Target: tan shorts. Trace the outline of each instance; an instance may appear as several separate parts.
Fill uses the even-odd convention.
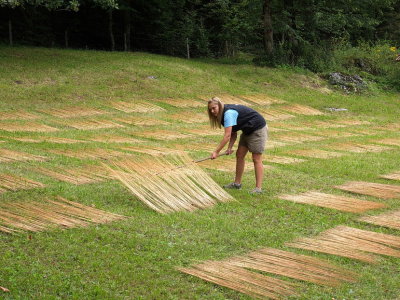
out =
[[[262,128],[257,130],[250,134],[249,135],[241,134],[239,142],[239,146],[244,146],[248,148],[251,153],[263,153],[265,149],[265,145],[268,138],[268,127],[266,124],[266,126]]]

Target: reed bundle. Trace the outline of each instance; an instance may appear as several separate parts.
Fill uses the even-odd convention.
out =
[[[400,251],[394,248],[400,248],[400,237],[381,233],[372,232],[344,226],[339,226],[337,227],[326,231],[314,238],[302,238],[287,244],[288,246],[305,249],[337,255],[360,260],[373,263],[376,262],[377,257],[372,254],[378,254],[397,257],[400,257]]]
[[[346,151],[356,153],[377,152],[392,150],[393,148],[382,146],[369,144],[349,143],[336,143],[328,145],[327,144],[327,148],[340,151]]]
[[[10,191],[24,190],[36,188],[40,188],[45,187],[45,185],[39,182],[31,180],[17,176],[8,174],[0,174],[0,193]]]
[[[391,123],[384,126],[380,126],[374,128],[379,129],[380,129],[388,131],[393,131],[398,132],[398,131],[400,128],[400,123]]]
[[[288,144],[283,142],[272,140],[268,140],[266,144],[266,149],[272,149],[282,147],[287,145]]]
[[[211,136],[222,135],[222,133],[220,131],[211,129],[209,126],[202,126],[200,127],[199,127],[191,129],[185,129],[185,132],[192,134],[204,136]]]
[[[395,229],[400,230],[400,210],[396,210],[398,211],[392,211],[378,215],[372,216],[365,216],[358,219],[360,221],[365,222],[376,225]]]
[[[96,149],[71,150],[47,150],[50,152],[55,154],[62,155],[75,158],[84,159],[94,159],[92,160],[101,159],[109,159],[118,158],[131,155],[131,154],[123,152],[112,150],[96,148]]]
[[[316,132],[317,135],[326,137],[330,138],[334,138],[351,137],[358,136],[360,135],[352,132],[343,131],[331,130],[327,129],[329,130],[320,131]]]
[[[267,121],[284,120],[292,118],[296,117],[295,116],[278,110],[268,108],[270,109],[258,109],[258,112],[262,115],[264,116]]]
[[[289,105],[281,106],[280,109],[288,112],[303,115],[323,115],[324,113],[320,111],[309,106],[297,104],[291,104]]]
[[[202,107],[206,106],[202,103],[196,100],[192,99],[183,99],[171,98],[167,98],[165,99],[156,99],[157,102],[160,102],[168,104],[172,106],[183,108],[190,107]]]
[[[372,135],[376,135],[381,134],[384,132],[380,130],[360,128],[350,128],[351,132],[357,135],[368,135],[366,136]]]
[[[239,97],[244,99],[255,103],[259,105],[265,105],[278,104],[285,103],[286,101],[279,99],[274,98],[266,95],[260,94],[255,94],[251,95],[240,95]]]
[[[343,156],[345,154],[341,153],[328,151],[317,149],[300,149],[296,150],[293,150],[286,153],[290,154],[313,158],[327,159],[339,157]]]
[[[398,172],[394,172],[390,174],[384,175],[379,176],[379,177],[387,179],[400,181],[400,171],[396,171]]]
[[[99,109],[86,107],[66,107],[62,108],[57,108],[38,110],[41,112],[60,118],[69,118],[82,117],[89,116],[106,114],[108,112]]]
[[[154,156],[160,156],[168,154],[173,154],[177,152],[177,151],[180,152],[180,150],[175,148],[156,147],[144,146],[138,147],[132,146],[128,146],[130,147],[124,147],[121,149],[138,153],[142,153],[147,154]]]
[[[156,139],[161,140],[171,140],[194,137],[193,136],[193,135],[177,132],[164,130],[160,130],[154,131],[147,131],[135,132],[134,134],[141,137]]]
[[[71,183],[77,185],[93,183],[101,182],[112,178],[104,168],[100,166],[92,165],[86,165],[86,166],[74,168],[56,168],[50,169],[39,167],[32,170],[64,182]]]
[[[400,138],[387,138],[385,139],[376,140],[373,142],[386,145],[400,146]]]
[[[0,120],[28,120],[37,119],[40,117],[34,114],[24,111],[10,111],[8,112],[0,112]]]
[[[312,129],[316,129],[319,130],[322,128],[344,128],[348,125],[336,123],[331,121],[325,121],[315,120],[311,122],[305,122],[305,125],[307,125],[311,127],[315,127]]]
[[[340,119],[333,122],[338,123],[340,124],[352,126],[363,125],[368,125],[372,123],[368,121],[357,120],[351,119],[343,120],[345,119]]]
[[[150,103],[144,102],[130,102],[118,101],[114,101],[110,103],[110,106],[120,111],[122,111],[126,113],[141,113],[156,112],[165,111],[165,109],[156,105]]]
[[[0,203],[0,220],[1,228],[5,228],[4,232],[11,233],[17,231],[32,231],[34,232],[47,230],[55,227],[70,228],[81,226],[87,226],[91,224],[97,224],[106,223],[125,218],[124,216],[103,211],[95,208],[70,201],[61,197],[56,198],[44,201],[45,202],[31,201],[4,203]]]
[[[129,143],[136,144],[143,143],[143,141],[135,138],[123,136],[114,135],[108,134],[104,134],[106,135],[98,135],[95,137],[89,139],[90,141],[106,143]]]
[[[186,112],[182,112],[166,116],[169,118],[169,119],[179,121],[185,123],[191,124],[196,123],[203,123],[208,122],[208,118],[206,113],[196,113],[188,111],[184,111]]]
[[[105,165],[113,176],[118,179],[141,201],[151,208],[161,213],[169,213],[177,211],[191,211],[212,206],[219,201],[224,202],[234,200],[231,196],[217,184],[199,167],[184,153],[182,153],[166,157],[152,157],[133,160],[127,160],[115,162]]]
[[[295,134],[291,133],[287,133],[283,134],[279,134],[273,137],[276,140],[291,143],[301,143],[311,141],[318,141],[323,140],[326,138],[319,136],[315,136],[306,134],[296,133]]]
[[[57,128],[42,124],[31,122],[24,122],[23,124],[19,123],[4,123],[0,124],[0,130],[2,130],[10,132],[52,132],[60,130]]]
[[[361,213],[369,210],[382,208],[387,206],[384,204],[370,201],[360,200],[359,199],[323,193],[313,191],[309,191],[298,195],[280,195],[278,198],[291,201],[298,203],[308,204],[323,207],[335,209],[343,211],[357,213]]]
[[[62,122],[57,122],[60,123],[60,124],[75,128],[75,129],[86,130],[91,130],[109,128],[115,128],[126,127],[122,125],[114,122],[110,120],[87,119],[81,119],[83,120],[69,120],[67,123],[66,121]]]
[[[332,286],[337,286],[344,282],[356,282],[356,277],[355,273],[345,270],[320,259],[271,248],[266,248],[241,256],[234,257],[224,261],[235,266],[270,273],[305,281],[321,285]]]
[[[270,163],[285,164],[291,164],[304,162],[307,160],[303,159],[290,157],[286,157],[270,155],[265,155],[263,159],[265,159],[263,160]]]
[[[399,198],[400,196],[400,186],[395,185],[375,183],[369,182],[364,182],[352,181],[339,186],[335,186],[335,188],[358,194],[374,196],[374,197],[386,199]]]
[[[224,172],[235,172],[236,166],[236,160],[232,159],[219,159],[217,160],[206,160],[198,163],[199,166],[204,168],[216,170]],[[252,164],[246,164],[244,170],[245,172],[253,170]]]
[[[210,261],[207,261],[193,266],[189,268],[176,268],[182,272],[194,276],[213,283],[242,293],[258,299],[267,299],[265,298],[276,299],[286,298],[289,296],[296,295],[295,289],[296,285],[292,283],[284,281],[280,279],[267,276],[238,267],[226,262]]]
[[[214,143],[208,143],[204,142],[206,143],[192,143],[178,144],[174,144],[170,146],[173,150],[174,149],[181,151],[199,151],[210,152],[210,153],[214,151],[216,147],[216,144]]]
[[[246,101],[238,97],[232,95],[226,94],[221,94],[223,95],[219,95],[216,97],[220,98],[223,103],[230,104],[236,104],[248,106],[252,106],[253,104]]]
[[[26,161],[43,161],[47,160],[47,158],[43,156],[36,155],[23,152],[5,149],[0,149],[0,162],[5,162]]]
[[[67,138],[55,137],[41,137],[39,138],[12,138],[15,140],[22,141],[20,142],[35,143],[40,143],[44,142],[62,144],[71,144],[80,143],[84,143],[87,141],[71,139]]]
[[[166,125],[170,124],[169,122],[153,118],[148,118],[133,116],[127,116],[123,117],[113,118],[113,120],[119,122],[128,124],[136,126],[151,126],[162,125]]]

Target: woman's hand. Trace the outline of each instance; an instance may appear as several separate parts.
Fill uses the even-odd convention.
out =
[[[213,152],[212,153],[210,157],[212,158],[210,159],[214,159],[218,157],[219,152],[215,151]]]
[[[225,153],[227,155],[231,155],[234,151],[231,149],[227,149]]]

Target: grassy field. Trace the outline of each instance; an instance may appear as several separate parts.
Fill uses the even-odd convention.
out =
[[[271,247],[320,258],[356,272],[359,276],[358,282],[330,288],[284,278],[289,281],[299,283],[297,299],[396,299],[400,297],[399,258],[382,256],[378,264],[370,264],[337,256],[290,248],[284,244],[300,237],[310,237],[338,225],[343,225],[400,236],[399,231],[358,222],[359,215],[311,205],[299,204],[279,199],[280,193],[293,194],[313,190],[339,195],[350,195],[333,187],[349,181],[362,181],[397,184],[377,176],[400,170],[399,146],[380,152],[352,153],[347,151],[343,157],[329,159],[307,158],[304,162],[293,164],[264,163],[274,167],[265,170],[263,195],[254,196],[247,193],[254,185],[253,171],[245,174],[242,190],[228,192],[237,200],[194,212],[180,212],[163,215],[152,210],[137,199],[117,180],[108,180],[98,183],[74,185],[38,173],[34,168],[76,167],[96,164],[99,160],[80,159],[56,154],[50,150],[88,151],[92,149],[120,150],[134,144],[94,142],[63,144],[46,141],[35,143],[17,140],[21,138],[39,139],[57,137],[88,141],[103,135],[115,135],[142,140],[142,146],[185,148],[195,160],[210,154],[206,150],[190,151],[190,144],[218,145],[219,137],[198,135],[190,138],[171,140],[141,137],[140,132],[162,130],[182,132],[207,124],[189,124],[170,116],[174,114],[205,113],[206,107],[180,108],[157,100],[166,98],[189,99],[202,102],[199,98],[225,94],[234,95],[264,94],[291,103],[307,105],[325,113],[318,116],[295,114],[292,119],[269,121],[271,143],[285,133],[294,137],[300,134],[316,135],[330,130],[323,127],[345,120],[363,120],[364,124],[335,128],[322,140],[287,144],[267,149],[267,155],[289,156],[288,151],[299,149],[326,149],[329,144],[343,142],[365,143],[385,138],[399,138],[400,94],[376,90],[366,95],[346,95],[337,91],[330,91],[318,77],[310,73],[283,69],[260,68],[249,65],[233,65],[182,59],[139,53],[118,53],[31,48],[0,47],[0,117],[3,112],[25,111],[38,116],[33,120],[0,120],[0,148],[44,156],[47,161],[16,161],[0,163],[0,173],[12,174],[43,183],[46,187],[0,193],[0,203],[34,200],[38,201],[58,195],[79,203],[129,217],[112,223],[63,230],[54,229],[38,233],[0,234],[0,285],[9,289],[9,293],[0,293],[0,298],[15,299],[250,299],[250,297],[179,272],[175,267],[186,267],[205,260],[219,260],[265,247]],[[74,120],[84,120],[92,117],[59,118],[44,111],[75,106],[102,109],[103,114],[92,118],[106,122],[129,116],[143,116],[168,122],[168,125],[138,126],[120,123],[121,127],[87,130],[79,130],[70,126]],[[109,106],[112,101],[153,103],[165,110],[152,113],[126,113]],[[6,131],[7,126],[23,125],[27,122],[48,125],[59,130],[52,132]],[[364,213],[375,214],[400,208],[399,199],[384,200],[370,196],[352,195],[356,198],[385,203],[388,208]],[[220,186],[231,181],[234,174],[207,168],[207,172]],[[302,126],[301,130],[277,131],[289,125]],[[328,112],[326,107],[347,108],[347,112]],[[347,137],[340,134],[357,131],[361,134]],[[325,125],[309,125],[318,121],[326,121]],[[254,109],[269,109],[255,104]]]

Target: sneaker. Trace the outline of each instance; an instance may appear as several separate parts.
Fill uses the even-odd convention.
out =
[[[231,183],[223,186],[225,189],[241,189],[242,185],[234,182]]]
[[[262,189],[257,187],[255,188],[248,193],[252,194],[259,194],[263,193]]]

